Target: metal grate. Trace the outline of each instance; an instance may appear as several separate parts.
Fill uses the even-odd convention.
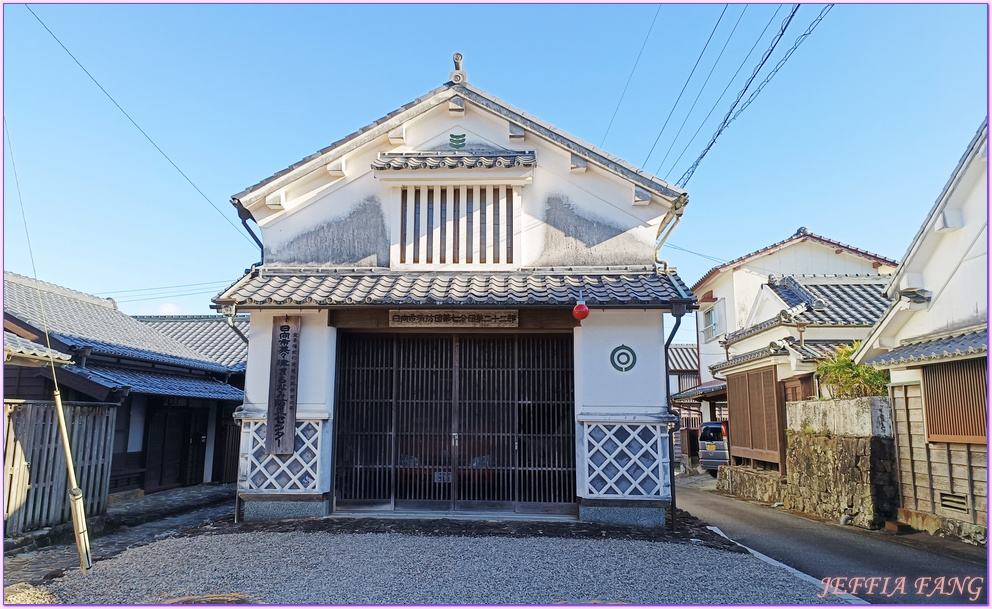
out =
[[[586,496],[597,498],[631,498],[654,499],[670,497],[669,481],[665,475],[668,461],[667,440],[667,424],[652,424],[586,423],[584,427],[587,475]]]
[[[283,492],[317,492],[319,476],[319,440],[322,429],[322,421],[297,421],[294,445],[294,453],[290,455],[273,455],[268,453],[265,446],[266,422],[256,420],[243,422],[242,461],[239,479],[239,489],[248,491],[263,490]]]
[[[517,193],[511,185],[447,185],[443,186],[409,186],[401,188],[400,201],[400,232],[399,263],[416,265],[461,264],[511,265],[514,261],[514,244],[520,237],[514,233],[514,227],[519,225],[520,204]]]
[[[506,335],[454,335],[438,336],[343,333],[340,339],[339,399],[336,420],[336,453],[335,478],[337,506],[347,509],[469,510],[539,512],[573,512],[576,500],[573,367],[571,335],[538,336]]]

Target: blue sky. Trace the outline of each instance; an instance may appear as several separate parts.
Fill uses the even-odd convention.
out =
[[[676,181],[702,150],[778,30],[791,5],[649,5],[29,5],[66,47],[223,213],[215,211],[116,108],[23,5],[3,5],[4,109],[40,279],[114,299],[130,314],[208,314],[210,298],[258,259],[258,249],[241,230],[229,197],[447,81],[453,51],[463,52],[471,83],[593,144],[634,164]],[[988,109],[988,5],[839,5],[835,6],[747,109],[720,137],[689,182],[690,204],[670,243],[705,256],[665,247],[665,256],[689,285],[716,264],[786,238],[802,226],[833,239],[897,259],[902,256]],[[32,275],[7,139],[4,143],[4,269]],[[752,87],[762,80],[825,6],[804,4]],[[655,14],[657,19],[608,135],[606,130]],[[678,105],[671,109],[722,12],[722,18]],[[756,48],[735,79],[730,79],[752,47]],[[691,323],[678,340],[692,340]],[[155,291],[146,288],[209,284]]]

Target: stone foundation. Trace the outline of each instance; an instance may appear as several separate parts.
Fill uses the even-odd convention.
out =
[[[781,502],[783,497],[783,482],[779,472],[754,469],[749,467],[727,466],[721,466],[718,471],[717,486],[718,491],[729,493],[741,498],[769,503]]]
[[[808,434],[787,435],[786,478],[778,472],[736,466],[719,468],[717,489],[742,498],[770,503],[781,502],[788,509],[836,521],[849,514],[852,518],[850,523],[864,528],[881,528],[886,520],[895,517],[898,500],[893,441],[888,438],[855,438]]]
[[[269,501],[253,500],[242,502],[243,517],[245,521],[278,520],[296,518],[319,517],[328,515],[329,511],[328,503],[324,501]]]
[[[867,438],[837,437],[807,434],[789,435],[786,462],[786,482],[783,502],[786,508],[838,521],[845,515],[852,516],[851,524],[872,529],[883,527],[885,520],[894,518],[898,502],[898,489],[895,470],[895,452],[893,439],[876,437]]]
[[[932,535],[956,538],[971,544],[983,546],[987,545],[987,527],[983,525],[978,525],[948,518],[937,515],[904,508],[898,508],[898,521],[919,530],[926,531]]]
[[[666,522],[666,510],[671,502],[650,500],[642,501],[607,500],[598,500],[580,499],[579,508],[579,520],[586,522],[649,527],[664,527]]]

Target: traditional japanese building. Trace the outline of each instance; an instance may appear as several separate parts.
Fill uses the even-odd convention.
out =
[[[419,510],[574,514],[584,519],[661,524],[672,494],[669,426],[679,419],[668,407],[665,312],[680,316],[696,302],[691,292],[656,252],[678,220],[687,201],[687,192],[610,155],[470,85],[458,57],[448,83],[232,197],[243,220],[252,219],[261,229],[262,261],[214,300],[223,313],[250,313],[249,348],[243,408],[239,495],[246,519],[352,511]]]

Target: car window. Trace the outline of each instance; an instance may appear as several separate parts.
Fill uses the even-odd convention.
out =
[[[706,442],[723,441],[722,427],[718,426],[704,426],[700,428],[699,436],[699,440]]]

